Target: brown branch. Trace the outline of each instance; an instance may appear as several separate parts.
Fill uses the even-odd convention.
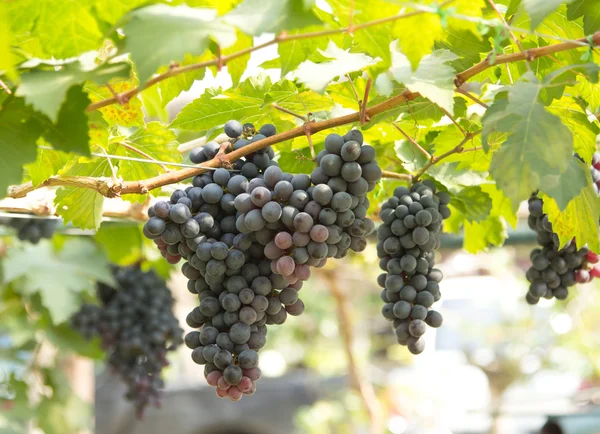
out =
[[[276,104],[271,104],[272,107],[280,111],[293,116],[305,122],[309,121],[308,120],[306,116],[298,114],[287,109]]]
[[[474,76],[491,67],[500,64],[504,64],[528,59],[531,60],[563,51],[580,48],[583,46],[577,43],[589,43],[588,37],[578,38],[575,42],[567,42],[530,49],[525,52],[514,53],[498,56],[496,56],[494,63],[490,63],[490,59],[486,59],[462,72],[456,75],[455,85],[459,87],[466,81]],[[600,45],[600,31],[596,31],[592,36],[592,42],[594,46]]]
[[[408,174],[402,174],[385,170],[382,170],[382,177],[385,178],[395,179],[408,181],[412,181],[412,175]]]
[[[136,153],[149,160],[154,161],[158,161],[152,157],[148,154],[137,148],[125,142],[118,142],[120,145]],[[170,170],[162,163],[158,165],[166,172]]]
[[[108,197],[114,197],[120,194],[144,194],[153,189],[180,182],[193,176],[207,172],[211,168],[221,167],[222,161],[213,159],[196,168],[187,168],[166,173],[146,180],[130,181],[115,183],[104,178],[74,177],[65,177],[59,176],[53,177],[44,182],[42,186],[62,185],[93,189]],[[231,163],[249,154],[272,145],[299,137],[306,134],[305,125],[265,138],[228,154],[221,159]],[[406,90],[401,94],[390,98],[365,110],[366,115],[370,118],[374,116],[420,96],[419,93]],[[310,123],[310,134],[339,126],[360,121],[360,112],[356,112],[347,115],[318,122]],[[534,58],[581,47],[572,41],[528,50],[528,54]],[[492,66],[485,60],[478,64],[458,74],[455,80],[458,89],[468,79]],[[523,53],[514,53],[496,57],[496,64],[512,62],[526,59]],[[35,188],[32,186],[18,186],[9,188],[9,197],[19,197]],[[600,45],[600,30],[592,36],[593,45]],[[419,172],[415,177],[421,176],[428,168],[444,157],[439,157]],[[93,110],[113,103],[105,101],[99,101],[100,106],[92,107]],[[578,41],[582,43],[588,42],[587,38],[582,38]],[[469,133],[465,139],[469,139],[475,134]],[[271,44],[265,42],[264,47]],[[153,83],[161,81],[163,77]],[[248,48],[247,52],[254,51]]]
[[[372,82],[372,78],[369,78],[366,84],[364,95],[363,99],[360,106],[360,124],[363,125],[370,120],[367,118],[366,109],[367,107],[369,94]]]
[[[467,133],[467,134],[459,144],[452,149],[446,152],[439,156],[433,155],[431,160],[427,163],[418,171],[414,175],[414,179],[420,178],[429,168],[438,163],[444,159],[454,154],[465,152],[464,147],[465,143],[466,143],[474,137],[481,133],[481,129],[479,131]],[[473,147],[475,148],[470,148],[467,150],[475,151],[481,148]]]
[[[515,43],[519,49],[521,53],[526,53],[520,41],[516,36],[511,30],[509,25],[502,14],[498,9],[494,1],[492,0],[488,0],[489,4],[496,13],[500,19],[503,25],[511,38]],[[527,70],[531,71],[530,62],[532,59],[525,57]]]
[[[335,271],[323,269],[323,275],[328,283],[331,292],[336,302],[336,308],[339,326],[342,337],[348,365],[348,369],[352,384],[359,394],[364,405],[369,415],[370,423],[370,434],[382,434],[384,431],[384,425],[382,408],[373,386],[360,371],[354,356],[353,343],[352,322],[349,307],[349,303],[339,282],[339,276],[336,276]]]
[[[489,107],[488,105],[480,100],[479,99],[468,92],[461,87],[457,88],[455,91],[465,96],[486,109],[490,108]]]
[[[121,101],[119,100],[127,101],[141,91],[173,76],[207,67],[221,64],[223,66],[232,60],[243,56],[271,45],[297,40],[307,39],[332,35],[336,34],[353,32],[381,24],[430,12],[417,10],[410,12],[380,19],[367,22],[349,27],[304,33],[300,34],[292,35],[286,33],[278,35],[273,39],[258,45],[247,48],[229,55],[203,62],[170,68],[169,70],[150,79],[146,83],[131,89],[118,95],[114,95],[110,98],[93,103],[88,106],[86,111],[93,111]],[[454,0],[448,0],[441,4],[442,7],[452,2]]]

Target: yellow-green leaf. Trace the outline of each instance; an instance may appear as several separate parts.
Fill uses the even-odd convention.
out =
[[[136,95],[122,105],[117,103],[101,108],[100,110],[104,118],[110,125],[133,126],[141,126],[144,122],[144,114],[142,108],[142,102]],[[85,89],[93,103],[112,97],[114,95],[107,86],[100,86],[93,84],[88,84]],[[119,94],[136,87],[136,83],[131,80],[111,80],[109,84],[115,93]]]
[[[551,198],[545,195],[542,195],[544,203],[543,210],[548,216],[549,220],[552,224],[553,230],[559,237],[561,247],[574,238],[576,238],[577,246],[587,245],[592,251],[600,251],[599,235],[599,228],[598,223],[600,216],[600,199],[596,194],[589,180],[587,187],[582,190],[580,194],[570,201],[565,210],[562,212],[556,202]]]

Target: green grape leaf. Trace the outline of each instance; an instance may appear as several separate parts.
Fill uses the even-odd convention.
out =
[[[162,4],[157,4],[135,10],[129,14],[127,23],[123,26],[126,35],[125,48],[129,51],[137,69],[140,83],[145,83],[157,70],[161,66],[167,65],[171,62],[184,59],[186,54],[201,56],[212,40],[218,43],[222,48],[226,48],[235,43],[235,29],[223,22],[223,19],[216,17],[216,11],[205,9],[196,9],[183,5],[173,7]]]
[[[492,216],[480,222],[474,222],[464,221],[464,237],[463,248],[468,252],[474,254],[487,249],[490,245],[501,246],[506,238],[508,237],[505,222],[496,216]]]
[[[232,79],[232,82],[234,87],[238,85],[242,76],[246,69],[250,57],[250,53],[228,60],[226,67],[228,72]],[[235,43],[230,47],[223,50],[223,55],[226,56],[243,50],[253,46],[253,38],[244,34],[239,29],[236,33],[237,39]]]
[[[400,6],[391,4],[387,1],[383,0],[355,0],[353,3],[346,0],[329,0],[333,13],[339,23],[345,27],[349,25],[350,10],[353,9],[352,18],[352,24],[357,25],[376,20],[398,15],[400,11]],[[382,61],[369,69],[384,69],[389,67],[391,63],[391,55],[389,47],[400,24],[391,22],[389,23],[381,23],[376,26],[363,28],[359,31],[353,34],[353,43],[356,43],[360,52],[365,53],[372,57],[381,59]],[[427,39],[427,34],[423,36]]]
[[[581,64],[569,65],[552,72],[545,77],[543,81],[544,87],[541,97],[544,102],[549,105],[553,100],[562,98],[566,86],[573,86],[577,84],[577,77],[584,77],[589,83],[598,83],[598,75],[600,71],[600,67],[594,63]]]
[[[279,59],[273,59],[278,61],[277,67],[281,67],[281,76],[283,77],[290,72],[295,70],[301,63],[319,51],[326,49],[329,39],[326,37],[319,38],[299,39],[279,44],[277,48]],[[289,31],[289,35],[294,35],[307,32],[321,30],[322,28],[318,26],[314,26],[300,30]],[[264,68],[268,67],[260,65]]]
[[[583,17],[584,31],[587,34],[591,34],[600,29],[600,3],[596,0],[576,0],[567,5],[567,18],[570,20],[575,20],[578,18]]]
[[[443,41],[436,41],[434,46],[435,50],[442,49],[450,50],[460,58],[449,63],[456,70],[465,70],[481,60],[481,53],[489,53],[491,49],[491,45],[488,39],[480,37],[469,30],[464,29],[446,28],[447,38]]]
[[[304,83],[308,88],[319,92],[323,92],[329,83],[337,77],[343,76],[348,73],[362,69],[377,62],[377,61],[364,54],[358,53],[350,53],[350,51],[339,48],[334,42],[330,41],[326,50],[318,50],[322,55],[329,60],[319,63],[315,63],[309,60],[304,61],[300,64],[295,72],[296,77],[300,83]]]
[[[598,222],[600,217],[600,199],[596,194],[592,186],[590,179],[579,195],[570,201],[565,210],[562,211],[556,202],[551,198],[545,195],[541,196],[544,202],[543,209],[553,226],[553,230],[559,237],[561,247],[571,240],[575,237],[578,246],[586,245],[593,251],[600,251],[600,238]]]
[[[102,224],[94,236],[95,239],[105,252],[110,262],[123,266],[130,265],[140,260],[142,253],[142,247],[143,241],[139,226],[135,225],[128,226],[118,225]]]
[[[34,108],[47,116],[54,122],[56,122],[60,108],[67,95],[68,90],[73,86],[82,84],[87,80],[102,84],[115,77],[127,77],[130,72],[130,63],[123,62],[111,64],[105,64],[91,70],[85,69],[89,66],[79,62],[74,62],[66,65],[60,71],[48,70],[31,70],[21,75],[21,83],[16,92],[18,96],[23,96],[28,103],[32,104]]]
[[[17,81],[18,77],[17,71],[15,67],[16,61],[16,57],[13,55],[11,47],[13,43],[12,40],[12,36],[9,24],[8,16],[6,12],[4,3],[0,3],[0,26],[3,30],[0,33],[0,71],[6,73],[9,78],[14,81]]]
[[[427,98],[452,114],[454,107],[454,88],[455,70],[446,63],[458,59],[457,55],[447,50],[437,50],[430,54],[424,56],[421,60],[417,68],[413,74],[409,59],[402,53],[398,49],[398,42],[394,41],[390,46],[392,53],[392,67],[390,71],[395,80],[399,83],[405,84],[407,88],[414,92],[419,92],[423,97]]]
[[[548,109],[550,112],[560,117],[562,121],[570,130],[574,139],[574,151],[587,162],[591,162],[592,156],[596,150],[596,139],[600,132],[597,122],[591,122],[588,117],[575,102],[573,102],[571,98],[565,97],[549,106]]]
[[[94,7],[98,17],[103,21],[110,25],[117,24],[124,16],[128,12],[148,2],[145,0],[103,0],[101,1],[95,2]]]
[[[443,39],[445,33],[441,23],[440,15],[436,14],[425,14],[406,18],[396,22],[394,28],[393,37],[398,40],[399,47],[402,53],[406,55],[410,62],[413,69],[417,68],[420,60],[426,55],[431,53],[435,40]],[[426,32],[421,30],[427,28]]]
[[[536,29],[540,23],[550,14],[556,10],[560,5],[564,3],[564,0],[523,0],[523,4],[526,11],[531,19],[531,29]]]
[[[304,90],[300,88],[293,82],[289,80],[283,80],[276,83],[270,88],[265,96],[265,105],[275,103],[284,108],[300,114],[305,114],[328,110],[333,106],[333,102],[328,96],[319,94],[309,90]]]
[[[40,185],[43,182],[52,176],[56,175],[67,163],[71,157],[68,153],[63,152],[50,149],[43,149],[38,146],[36,161],[25,165],[24,167],[28,173],[34,186]]]
[[[207,89],[204,94],[184,107],[171,124],[171,128],[177,128],[201,131],[208,130],[221,125],[231,119],[236,119],[242,122],[258,122],[268,115],[262,111],[265,95],[271,84],[269,80],[264,81],[264,76],[246,79],[239,87],[237,92],[222,93],[213,89]]]
[[[63,219],[65,224],[72,222],[73,226],[85,229],[97,229],[100,225],[102,221],[102,209],[104,201],[104,196],[94,190],[90,189],[73,187],[61,187],[57,190],[54,202],[56,207],[56,211]],[[107,159],[103,158],[84,163],[77,163],[70,167],[60,172],[60,175],[72,176],[106,177],[111,175],[110,167]]]
[[[582,162],[575,158],[571,158],[567,168],[561,175],[551,175],[545,176],[542,180],[541,188],[539,189],[554,199],[560,210],[564,210],[573,198],[580,194],[581,190],[587,185],[590,175],[589,168]]]
[[[47,123],[48,128],[44,134],[44,138],[53,145],[55,149],[67,152],[73,152],[85,155],[89,155],[89,133],[88,118],[85,112],[86,107],[90,104],[90,100],[85,92],[83,92],[83,86],[78,85],[72,87],[68,90],[66,98],[60,109],[57,120],[55,124]]]
[[[42,125],[32,110],[26,106],[23,99],[10,98],[0,109],[0,197],[4,197],[9,185],[21,183],[24,165],[36,160],[36,142],[44,130]]]
[[[51,243],[45,240],[36,245],[26,244],[19,248],[10,249],[2,262],[4,279],[5,283],[13,282],[17,290],[26,295],[40,294],[43,304],[49,311],[55,324],[63,323],[78,309],[77,293],[93,289],[96,280],[111,285],[115,284],[107,261],[102,252],[91,242],[80,237],[66,240],[59,252],[54,252]]]
[[[157,160],[160,161],[178,163],[182,160],[181,155],[178,151],[178,145],[175,134],[165,126],[158,122],[150,122],[144,127],[139,129],[127,138],[116,138],[109,149],[109,153],[129,157]],[[148,179],[165,172],[164,166],[140,162],[123,160],[119,162],[119,175],[123,180],[127,181]],[[137,201],[145,201],[146,197],[143,195],[131,195]],[[123,199],[129,199],[130,195],[126,195]]]
[[[542,87],[534,76],[528,74],[524,77],[532,81],[521,80],[510,87],[507,100],[501,99],[492,105],[500,104],[499,108],[494,110],[492,115],[483,118],[484,131],[482,139],[485,144],[488,135],[495,130],[511,133],[498,151],[494,153],[489,171],[499,186],[515,205],[540,188],[544,176],[558,176],[566,170],[573,152],[573,136],[559,118],[549,113],[538,101]]]
[[[452,197],[452,205],[461,212],[461,213],[467,221],[481,222],[487,218],[492,208],[492,200],[489,195],[489,194],[483,191],[480,186],[470,186],[462,189]]]
[[[307,7],[302,0],[245,0],[233,10],[224,16],[224,21],[238,28],[248,34],[256,36],[265,33],[276,33],[285,30],[292,30],[318,24],[321,22],[313,12],[311,7]]]
[[[516,13],[519,8],[521,4],[522,0],[510,0],[505,16],[507,18],[512,16]]]
[[[164,107],[171,101],[178,96],[184,91],[188,91],[191,87],[195,80],[202,80],[204,77],[206,72],[206,68],[203,68],[176,75],[166,80],[159,82],[158,87],[162,102],[162,106]],[[193,56],[186,54],[182,62],[180,62],[180,66],[185,66],[197,63],[203,60],[208,60],[209,56]],[[157,72],[162,73],[168,71],[169,67],[165,66],[160,68]]]
[[[89,7],[90,2],[67,2],[60,0],[47,0],[43,2],[37,2],[39,15],[35,23],[33,34],[38,40],[47,56],[60,59],[73,57],[87,51],[97,49],[102,37],[102,33]]]
[[[513,207],[511,200],[494,184],[481,184],[480,187],[482,191],[488,194],[492,200],[492,208],[490,214],[493,217],[501,217],[507,221],[513,228],[516,228],[518,222],[517,209]]]

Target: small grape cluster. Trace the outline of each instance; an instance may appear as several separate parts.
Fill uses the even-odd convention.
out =
[[[127,387],[126,399],[135,402],[137,417],[141,418],[147,405],[152,404],[160,406],[161,391],[165,386],[160,374],[164,367],[168,365],[167,354],[183,343],[182,331],[172,311],[174,301],[169,290],[161,279],[152,272],[144,272],[137,266],[121,268],[114,267],[113,274],[118,285],[116,289],[101,283],[97,285],[97,295],[102,305],[84,304],[79,311],[71,318],[71,326],[88,339],[99,335],[103,347],[107,352],[107,363],[120,377]]]
[[[275,153],[268,147],[233,163],[233,168],[241,172],[235,175],[222,168],[194,177],[191,186],[173,193],[170,200],[157,202],[149,211],[150,218],[144,228],[144,233],[153,240],[168,261],[174,263],[185,257],[182,272],[188,279],[188,291],[198,295],[199,304],[186,318],[188,325],[196,329],[185,336],[185,343],[192,351],[192,361],[204,366],[207,383],[215,387],[218,396],[236,401],[255,392],[261,373],[258,367],[258,351],[266,345],[267,325],[282,325],[289,315],[295,316],[304,313],[304,304],[298,295],[303,283],[310,275],[310,266],[322,267],[330,257],[341,258],[351,249],[359,251],[366,247],[365,237],[373,231],[374,225],[365,215],[369,204],[365,194],[374,187],[381,173],[374,161],[375,153],[371,146],[363,146],[365,156],[361,156],[362,135],[356,130],[343,137],[330,134],[325,144],[340,143],[334,152],[325,151],[320,157],[333,153],[341,161],[340,153],[345,143],[352,142],[352,156],[347,157],[347,162],[359,160],[357,178],[354,166],[351,181],[342,179],[342,163],[321,182],[312,181],[309,175],[284,173],[273,158]],[[276,134],[275,126],[268,124],[256,130],[254,125],[228,121],[224,129],[234,150]],[[209,141],[204,147],[191,151],[191,161],[200,163],[216,157],[220,149],[229,148]],[[334,190],[327,182],[339,177]],[[365,166],[368,174],[363,178],[362,171]]]
[[[443,277],[442,272],[435,267],[435,251],[440,245],[438,234],[442,228],[443,220],[450,216],[449,202],[451,198],[447,192],[436,192],[436,186],[432,181],[426,180],[412,184],[410,189],[402,186],[395,189],[394,195],[382,205],[380,216],[383,223],[378,229],[378,240],[377,249],[380,260],[380,267],[384,272],[378,277],[378,283],[383,289],[381,295],[384,305],[382,309],[382,316],[393,323],[398,342],[402,345],[406,345],[411,353],[420,354],[424,349],[425,343],[423,337],[427,325],[436,328],[441,326],[443,321],[441,314],[430,307],[441,298],[439,284]]]
[[[17,232],[18,238],[23,241],[27,241],[33,244],[37,244],[42,238],[51,239],[55,231],[57,220],[53,219],[39,219],[17,218],[11,218],[7,217],[0,220],[0,224],[14,228]]]
[[[536,239],[541,248],[534,248],[530,255],[532,266],[526,271],[526,276],[530,284],[526,297],[527,303],[534,305],[538,303],[540,298],[565,300],[569,293],[568,288],[578,283],[585,283],[596,277],[600,277],[600,269],[593,265],[599,261],[600,257],[586,247],[578,248],[574,239],[568,242],[561,249],[558,235],[553,232],[553,228],[547,214],[543,213],[543,200],[533,193],[528,202],[529,215],[528,220],[529,227],[536,232]]]

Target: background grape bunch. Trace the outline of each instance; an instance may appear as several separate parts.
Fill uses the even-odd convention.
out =
[[[585,246],[578,248],[575,238],[561,247],[558,235],[553,232],[552,224],[549,220],[548,215],[543,212],[543,200],[534,192],[528,202],[528,226],[536,232],[537,243],[542,247],[533,249],[530,255],[532,266],[526,271],[526,276],[530,284],[526,297],[527,303],[534,305],[538,303],[540,298],[565,300],[569,293],[568,288],[578,283],[587,283],[595,277],[600,277],[600,264],[596,265],[600,259],[599,255],[591,251]],[[600,153],[594,153],[592,160],[591,174],[595,191],[599,193],[600,179]]]
[[[18,218],[2,217],[0,220],[0,224],[13,228],[17,231],[18,238],[23,241],[27,241],[33,244],[37,244],[42,238],[51,239],[54,233],[55,227],[56,229],[57,220],[53,219],[36,219]]]
[[[392,322],[399,343],[408,347],[409,351],[414,354],[419,354],[424,350],[425,344],[423,337],[427,325],[436,328],[441,326],[443,321],[441,314],[430,307],[441,298],[439,284],[443,277],[442,272],[435,268],[435,251],[440,245],[438,234],[442,228],[443,220],[450,216],[449,202],[451,198],[447,192],[436,192],[436,186],[432,181],[427,180],[413,184],[409,189],[403,186],[395,188],[394,195],[383,204],[380,213],[383,223],[378,229],[378,239],[377,250],[381,268],[384,272],[378,278],[378,283],[382,288],[381,297],[384,303],[382,310],[383,317]]]
[[[191,349],[193,362],[203,365],[207,383],[215,387],[218,396],[236,401],[255,392],[261,373],[258,367],[258,351],[266,345],[267,325],[282,325],[289,315],[300,315],[305,309],[299,293],[304,281],[310,277],[310,266],[322,267],[329,258],[343,258],[349,250],[362,251],[366,246],[366,238],[374,229],[374,223],[365,217],[369,204],[365,194],[374,188],[381,175],[372,146],[364,145],[360,131],[352,130],[343,137],[333,133],[325,139],[326,149],[318,155],[319,166],[311,175],[283,173],[276,162],[272,148],[265,148],[233,163],[232,171],[222,168],[194,177],[191,186],[174,192],[169,201],[158,201],[149,211],[150,218],[144,228],[144,233],[153,240],[165,258],[173,264],[185,257],[182,272],[188,279],[188,290],[198,296],[199,304],[186,318],[187,324],[195,330],[186,335],[185,344]],[[224,128],[230,144],[220,145],[213,141],[191,152],[190,159],[198,165],[215,157],[222,150],[238,149],[276,133],[275,126],[267,124],[257,130],[253,125],[228,120]]]
[[[172,310],[174,301],[169,290],[161,279],[153,272],[144,272],[137,266],[121,268],[114,267],[112,272],[119,288],[112,288],[99,282],[97,289],[97,295],[102,305],[84,304],[71,320],[71,326],[89,340],[98,335],[107,354],[106,362],[127,386],[126,398],[135,404],[137,417],[141,418],[147,405],[152,404],[159,407],[164,382],[161,377],[161,370],[168,365],[167,354],[183,343],[182,331]]]

